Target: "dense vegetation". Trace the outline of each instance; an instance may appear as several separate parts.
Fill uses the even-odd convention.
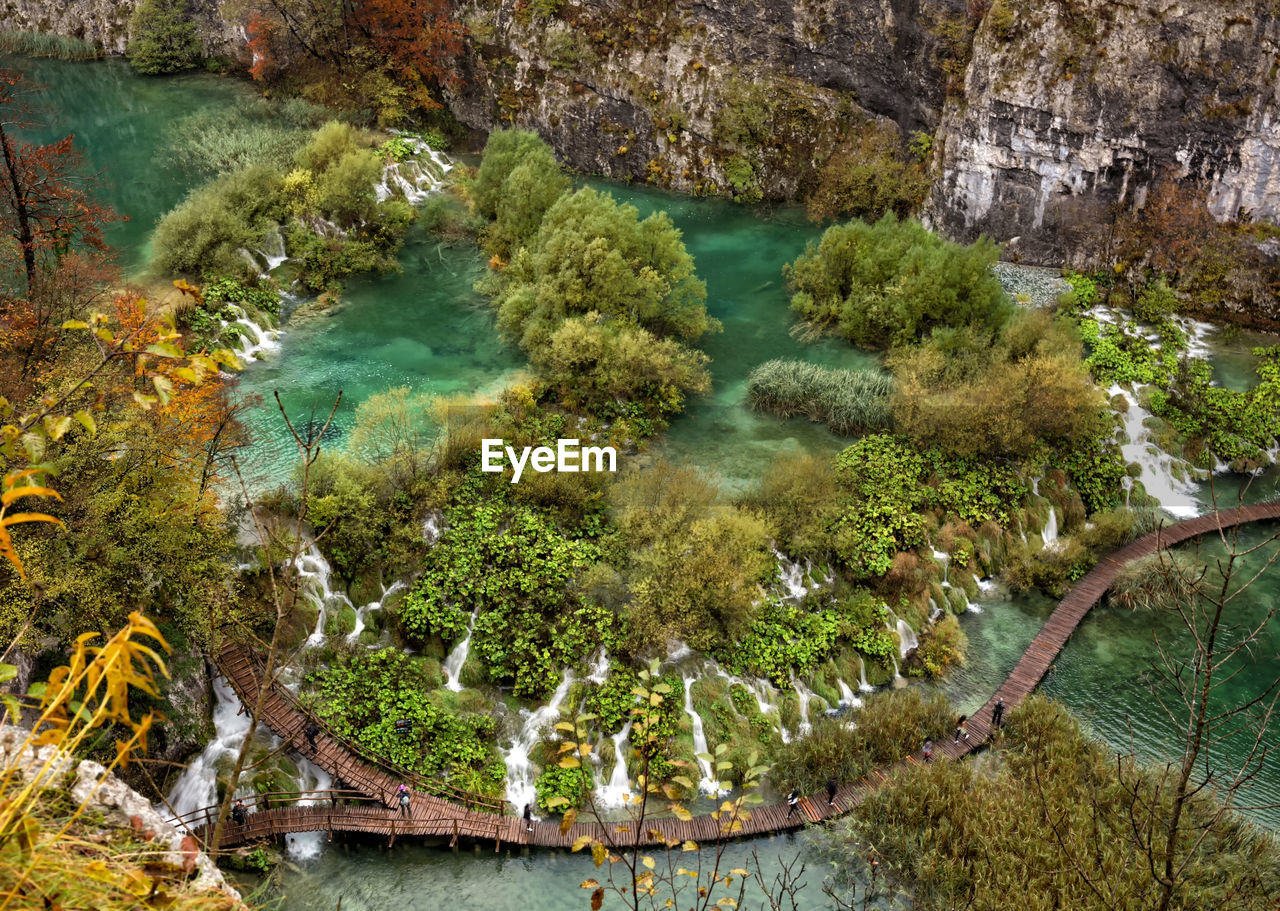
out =
[[[1144,803],[1151,792],[1144,782],[1154,771],[1137,768],[1129,757],[1119,759],[1085,735],[1066,711],[1040,697],[1033,697],[1011,718],[1003,744],[984,769],[972,763],[937,762],[907,770],[867,796],[858,815],[836,829],[830,839],[833,859],[845,872],[869,854],[911,893],[914,908],[951,909],[959,902],[971,907],[1005,907],[1012,893],[1026,909],[1155,907],[1161,889],[1151,866],[1161,862],[1144,854],[1136,841],[1145,827],[1168,812],[1169,807]],[[1273,840],[1234,815],[1204,828],[1214,797],[1208,791],[1195,795],[1186,809],[1191,818],[1187,835],[1193,863],[1181,873],[1172,908],[1192,910],[1215,907],[1269,910],[1280,896],[1280,851]]]
[[[784,270],[792,293],[792,308],[800,318],[819,329],[838,333],[861,347],[882,348],[913,342],[938,326],[966,327],[989,333],[999,329],[1009,317],[1011,304],[989,269],[999,256],[999,247],[984,238],[969,247],[947,241],[912,220],[902,221],[888,214],[875,224],[854,221],[827,229],[818,245],[811,244],[803,255]]]
[[[890,400],[893,390],[892,378],[878,371],[868,370],[859,371],[831,369],[799,361],[772,360],[753,369],[748,379],[748,400],[753,407],[785,418],[800,415],[824,423],[838,434],[853,435],[858,432],[890,429],[892,422]]]

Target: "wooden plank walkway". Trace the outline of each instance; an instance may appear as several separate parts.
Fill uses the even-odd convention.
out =
[[[249,814],[244,826],[227,825],[221,846],[302,831],[357,832],[389,837],[418,836],[458,838],[565,848],[584,835],[627,844],[635,843],[636,834],[606,831],[623,823],[578,822],[563,834],[555,821],[536,822],[527,830],[521,817],[502,815],[501,805],[429,780],[365,753],[311,716],[285,687],[273,682],[265,698],[260,722],[333,776],[338,786],[370,796],[361,803],[328,801],[272,808]],[[1005,700],[1006,713],[1013,711],[1039,684],[1075,629],[1128,562],[1200,535],[1222,532],[1240,524],[1280,518],[1280,499],[1216,512],[1178,523],[1143,536],[1100,561],[1060,602],[998,690],[968,723],[969,739],[937,743],[934,756],[959,760],[989,740],[991,714],[997,694]],[[834,806],[829,806],[826,793],[802,798],[797,813],[789,814],[786,804],[753,808],[737,830],[726,831],[721,822],[705,815],[684,822],[672,817],[645,820],[646,831],[638,833],[639,844],[652,845],[670,841],[705,842],[793,830],[849,811],[897,770],[917,762],[911,757],[839,788]],[[262,664],[244,647],[228,644],[217,657],[218,666],[246,705],[256,704]],[[200,837],[209,834],[208,823],[217,808],[207,808],[184,820]],[[410,811],[406,816],[395,803],[399,784],[413,786]],[[321,730],[313,750],[305,738],[306,727],[314,722]]]

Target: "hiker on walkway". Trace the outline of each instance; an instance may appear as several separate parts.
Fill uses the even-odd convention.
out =
[[[311,750],[314,754],[317,750],[315,737],[320,733],[320,729],[313,720],[305,729],[304,734]]]
[[[410,816],[410,806],[411,798],[409,790],[406,785],[401,784],[398,791],[399,795],[399,802],[402,815],[407,817]]]
[[[523,818],[526,831],[530,832],[533,831],[533,808],[532,803],[528,803],[524,806],[523,813]]]
[[[786,819],[791,819],[793,815],[797,810],[800,797],[800,789],[797,787],[792,790],[787,797],[787,801],[789,808]]]
[[[954,742],[958,743],[962,737],[967,741],[969,737],[967,730],[967,715],[961,715],[958,720],[955,732]]]
[[[246,821],[246,810],[243,799],[237,799],[234,804],[231,813],[232,818],[237,826],[243,826]]]
[[[997,699],[992,711],[992,727],[993,731],[1001,728],[1005,711],[1005,704],[1000,694],[997,694]]]
[[[838,788],[838,784],[837,779],[833,776],[828,778],[826,785],[826,790],[828,797],[828,805],[833,807],[835,804],[835,800]]]
[[[926,739],[923,744],[922,749],[922,757],[924,762],[928,763],[932,760],[934,749],[934,745],[932,739]]]

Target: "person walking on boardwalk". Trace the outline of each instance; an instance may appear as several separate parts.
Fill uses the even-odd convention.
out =
[[[243,826],[246,821],[246,810],[243,799],[237,799],[234,804],[231,812],[232,818],[237,826]]]
[[[523,819],[526,831],[530,832],[533,831],[533,807],[532,803],[526,803],[523,810]]]
[[[402,784],[398,788],[399,798],[399,802],[402,815],[406,817],[410,816],[410,806],[411,798],[409,790],[406,785]]]
[[[320,733],[320,729],[313,720],[305,729],[304,734],[310,748],[313,753],[317,752],[317,747],[315,738]]]
[[[1005,711],[1005,704],[1000,694],[997,694],[997,698],[992,710],[992,730],[999,730],[1002,726],[1003,718]]]
[[[934,749],[934,745],[932,739],[926,739],[923,744],[922,749],[922,757],[924,762],[928,763],[932,760]]]
[[[797,810],[800,797],[800,790],[798,787],[792,789],[787,798],[787,802],[789,807],[788,813],[786,818],[789,820]]]
[[[830,776],[826,783],[826,790],[828,798],[828,805],[834,807],[838,786],[837,780],[834,776]]]
[[[958,720],[955,732],[954,742],[958,743],[962,737],[967,741],[969,737],[967,730],[967,715],[961,715]]]

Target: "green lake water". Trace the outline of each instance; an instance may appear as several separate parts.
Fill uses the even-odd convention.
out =
[[[313,405],[324,412],[340,388],[345,395],[339,425],[348,424],[356,403],[384,388],[405,383],[444,395],[496,389],[525,362],[519,353],[498,343],[485,302],[470,288],[485,266],[479,253],[414,234],[404,250],[403,274],[352,281],[339,307],[286,323],[280,351],[245,369],[239,388],[267,399],[278,389],[291,416],[303,419]],[[661,449],[667,456],[701,465],[732,488],[746,485],[781,450],[797,447],[833,453],[842,443],[818,425],[752,415],[743,405],[746,373],[771,357],[798,356],[834,366],[865,366],[873,360],[833,340],[805,346],[794,339],[779,268],[818,233],[793,209],[762,216],[718,200],[692,200],[630,186],[607,185],[613,193],[647,211],[665,207],[681,229],[708,288],[709,308],[726,328],[704,345],[713,362],[714,392],[675,421]],[[133,219],[107,230],[122,265],[132,270],[146,263],[149,232],[158,216],[181,199],[194,180],[161,166],[167,124],[198,107],[229,105],[251,90],[233,81],[200,75],[156,80],[137,78],[120,62],[77,64],[24,60],[21,65],[45,85],[51,125],[38,136],[47,140],[73,131],[98,177],[101,198]],[[549,909],[579,906],[578,881],[591,873],[580,858],[549,852],[510,856],[399,845],[391,852],[367,845],[331,849],[284,872],[285,910],[334,907],[341,895],[344,909],[466,907]],[[1097,734],[1118,750],[1133,746],[1145,756],[1164,756],[1172,743],[1144,678],[1154,655],[1153,632],[1168,640],[1174,632],[1152,617],[1101,608],[1085,621],[1051,671],[1044,689],[1076,711]],[[1046,598],[1021,596],[987,601],[961,619],[971,641],[970,662],[944,684],[962,710],[979,705],[1010,669],[1054,605]],[[249,470],[261,478],[287,478],[290,460],[276,416],[265,406],[250,420],[260,436]],[[1279,670],[1280,631],[1273,629],[1253,664],[1237,681],[1239,693]],[[1249,382],[1248,338],[1226,345],[1216,367],[1224,385]],[[1270,571],[1239,610],[1242,618],[1255,615],[1280,594],[1280,572]],[[744,856],[754,844],[767,859],[803,847],[789,839],[767,839],[733,848]],[[1253,797],[1280,801],[1280,770],[1272,759]],[[1254,483],[1250,498],[1277,495],[1277,474],[1273,470]],[[1255,814],[1269,826],[1280,828],[1280,813]],[[822,905],[812,888],[803,907]]]

